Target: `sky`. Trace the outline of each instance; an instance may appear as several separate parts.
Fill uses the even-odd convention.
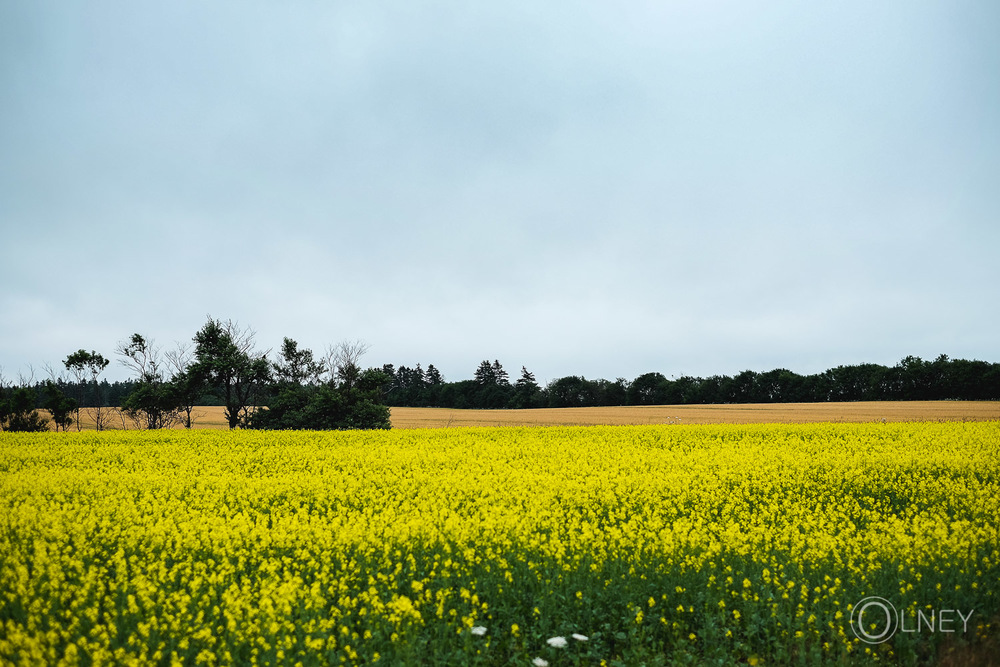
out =
[[[470,378],[482,359],[496,360],[515,378],[523,365],[542,382],[569,375],[630,380],[645,372],[701,376],[785,368],[804,374],[853,363],[894,364],[907,355],[1000,361],[1000,45],[1000,4],[992,0],[903,0],[806,3],[795,0],[665,0],[658,2],[245,1],[145,3],[120,0],[12,0],[0,3],[0,367],[7,378],[62,370],[63,358],[82,347],[113,359],[116,345],[137,331],[165,349],[187,342],[210,316],[254,329],[258,348],[277,351],[286,335],[318,353],[341,340],[361,340],[370,346],[364,366],[434,364],[450,382]],[[127,378],[128,370],[114,362],[105,377]]]

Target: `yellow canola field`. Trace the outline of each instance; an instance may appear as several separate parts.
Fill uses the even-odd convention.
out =
[[[638,664],[933,663],[947,652],[991,645],[1000,613],[1000,422],[943,423],[492,428],[369,432],[140,432],[0,434],[0,664],[206,664]],[[883,598],[897,616],[869,613],[860,629],[854,621],[862,598]]]

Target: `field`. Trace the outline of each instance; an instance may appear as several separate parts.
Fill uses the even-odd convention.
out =
[[[395,407],[391,409],[392,428],[428,428],[484,426],[537,426],[758,423],[870,422],[881,421],[967,421],[1000,420],[1000,401],[887,401],[875,402],[798,403],[650,406],[597,407],[593,408],[550,408],[523,410],[462,410],[443,408],[417,408]],[[194,409],[195,429],[228,429],[223,407],[216,406],[201,406]],[[93,420],[84,409],[81,413],[82,428],[86,430],[93,428]],[[133,427],[116,416],[109,421],[112,428]]]
[[[791,403],[605,407],[583,408],[552,408],[521,410],[459,410],[443,408],[392,408],[393,428],[422,428],[480,426],[490,426],[696,424],[786,423],[905,421],[957,421],[1000,420],[1000,402],[976,401],[897,401],[891,402]]]
[[[575,665],[992,664],[1000,644],[1000,422],[880,422],[874,423],[760,424],[404,429],[381,432],[233,432],[217,430],[0,435],[0,664],[206,664]]]

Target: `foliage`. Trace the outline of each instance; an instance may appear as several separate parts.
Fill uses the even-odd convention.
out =
[[[49,411],[58,431],[61,427],[64,432],[73,422],[73,416],[78,410],[79,404],[75,399],[68,397],[60,386],[51,380],[47,380],[44,385],[44,399],[41,406]]]
[[[19,432],[48,431],[48,419],[42,417],[35,407],[36,397],[33,389],[26,387],[6,387],[0,384],[0,431]]]
[[[136,332],[128,341],[120,344],[117,351],[122,358],[122,363],[133,370],[138,376],[136,388],[123,400],[121,407],[124,412],[131,417],[137,426],[149,429],[168,428],[179,420],[182,401],[182,397],[179,387],[166,380],[160,361],[159,350],[149,341]]]
[[[274,363],[274,378],[278,385],[301,385],[318,384],[325,370],[323,363],[315,360],[312,351],[308,349],[299,349],[298,343],[292,339],[284,337],[279,361]]]
[[[467,408],[579,407],[586,406],[811,402],[893,400],[1000,400],[1000,363],[949,359],[945,354],[930,362],[909,355],[892,368],[873,363],[838,367],[813,375],[800,375],[783,368],[762,372],[746,370],[734,376],[717,375],[706,378],[687,376],[671,379],[658,372],[644,373],[630,382],[621,377],[613,381],[572,376],[557,378],[542,388],[531,388],[535,377],[522,366],[522,378],[513,386],[501,379],[507,376],[498,362],[483,361],[476,369],[473,380],[430,383],[405,366],[386,365],[382,368],[391,378],[386,388],[387,403],[397,406]]]
[[[0,435],[0,664],[327,664],[527,665],[539,658],[552,664],[934,664],[950,650],[978,651],[989,665],[987,637],[997,637],[1000,608],[1000,423],[906,423],[894,424],[675,426],[296,433],[182,431]],[[950,632],[897,632],[883,644],[869,645],[856,638],[850,622],[858,601],[881,595],[901,610],[910,628],[929,610],[973,611],[966,627],[953,612]]]
[[[534,375],[526,369],[523,365],[521,375],[515,384],[513,395],[510,404],[511,408],[519,409],[541,407],[544,403],[544,398]]]
[[[226,416],[230,428],[246,426],[256,410],[264,388],[271,375],[267,354],[254,350],[255,332],[241,327],[230,320],[225,322],[209,318],[205,325],[194,335],[195,349],[195,360],[188,371],[196,384],[206,388],[213,388],[221,393],[226,409]]]
[[[340,345],[340,354],[327,355],[331,360],[325,364],[314,361],[311,350],[300,349],[296,341],[286,337],[283,343],[280,360],[274,364],[275,379],[266,408],[256,411],[247,422],[249,428],[276,430],[301,429],[325,430],[346,429],[391,429],[389,409],[381,401],[382,389],[388,378],[382,371],[371,369],[362,372],[357,364],[358,356],[363,350],[362,344]],[[324,381],[324,374],[331,370],[331,375]]]
[[[83,391],[86,384],[91,386],[95,397],[90,410],[96,429],[101,430],[107,426],[108,413],[105,409],[106,403],[101,391],[102,386],[98,378],[110,363],[103,355],[94,351],[88,352],[83,348],[69,355],[63,362],[66,369],[75,377],[80,394],[80,399],[77,403],[77,411],[76,421],[78,429],[80,428],[79,409],[83,403]]]

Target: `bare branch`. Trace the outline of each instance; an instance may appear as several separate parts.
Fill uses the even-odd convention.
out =
[[[350,388],[357,379],[361,371],[359,363],[362,356],[370,349],[370,345],[359,339],[352,341],[344,340],[333,346],[329,346],[324,357],[324,362],[326,367],[335,379]]]
[[[160,348],[155,346],[153,339],[146,339],[136,332],[126,341],[120,341],[114,352],[122,357],[119,361],[121,365],[134,371],[142,381],[157,381],[162,380],[162,371],[160,371]]]
[[[165,359],[172,369],[174,375],[185,372],[194,360],[194,353],[190,344],[177,342],[175,345],[175,349],[168,351],[164,354]]]

